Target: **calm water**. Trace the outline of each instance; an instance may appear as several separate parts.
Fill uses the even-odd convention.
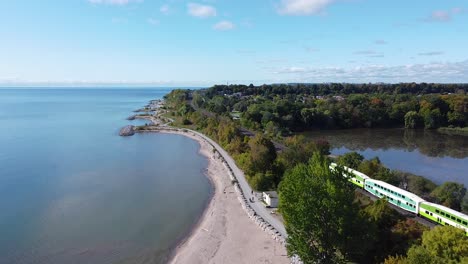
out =
[[[392,129],[352,129],[354,130],[324,131],[307,133],[307,136],[314,138],[325,138],[332,144],[332,154],[339,155],[352,151],[360,152],[365,158],[369,159],[377,156],[384,164],[390,168],[408,172],[427,177],[437,183],[440,184],[446,181],[453,181],[465,184],[468,188],[468,138],[461,136],[450,136],[439,133],[435,131]]]
[[[211,186],[203,173],[207,160],[198,154],[199,144],[182,136],[157,134],[142,134],[127,138],[118,137],[118,129],[131,122],[125,120],[133,110],[142,106],[152,99],[161,98],[169,89],[90,89],[12,90],[0,89],[0,210],[0,263],[161,263],[175,242],[188,232],[200,215],[211,194]]]

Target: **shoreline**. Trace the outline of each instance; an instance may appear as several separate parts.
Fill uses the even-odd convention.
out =
[[[199,153],[209,161],[204,173],[212,186],[213,192],[207,205],[195,224],[181,239],[177,241],[167,257],[168,263],[260,263],[264,262],[277,264],[290,263],[284,245],[276,241],[251,220],[242,207],[233,184],[230,179],[228,170],[225,166],[220,155],[208,141],[192,132],[168,127],[160,128],[158,130],[144,131],[138,133],[155,133],[174,134],[187,137],[198,142],[200,146]]]

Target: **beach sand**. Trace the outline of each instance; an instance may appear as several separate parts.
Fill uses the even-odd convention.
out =
[[[200,151],[209,161],[206,173],[215,188],[214,194],[202,217],[191,233],[175,250],[171,259],[170,263],[186,264],[211,263],[239,264],[265,263],[275,264],[290,263],[285,247],[272,239],[270,235],[263,231],[250,219],[242,208],[229,178],[227,170],[222,163],[221,159],[214,154],[212,146],[204,140],[190,132],[160,131],[160,133],[168,133],[184,135],[198,141],[201,146]]]

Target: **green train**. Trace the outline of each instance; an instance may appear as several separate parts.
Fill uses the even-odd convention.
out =
[[[348,180],[348,181],[365,190],[375,196],[380,198],[384,198],[392,204],[402,209],[410,212],[430,220],[441,225],[450,225],[464,230],[468,236],[468,216],[464,214],[444,206],[428,202],[427,201],[412,193],[394,186],[385,182],[373,179],[362,173],[353,169],[347,167],[343,167],[344,171],[344,175]],[[330,169],[335,170],[338,165],[335,163],[331,163]]]

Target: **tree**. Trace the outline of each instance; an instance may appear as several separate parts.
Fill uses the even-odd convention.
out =
[[[420,127],[421,122],[421,118],[419,114],[415,111],[410,111],[406,113],[404,117],[405,128],[412,129],[414,129]]]
[[[291,169],[300,163],[306,163],[312,156],[313,152],[319,152],[323,155],[328,155],[330,147],[328,142],[324,140],[314,140],[316,141],[307,140],[304,136],[294,136],[286,138],[285,141],[287,148],[283,150],[279,156],[279,160],[287,169]]]
[[[255,174],[255,176],[251,178],[249,182],[255,190],[265,191],[270,190],[275,188],[275,178],[274,174],[270,171],[269,171],[265,173],[260,172]]]
[[[463,230],[449,226],[438,226],[433,229],[424,233],[422,237],[422,244],[420,245],[411,247],[407,255],[406,263],[427,264],[445,264],[468,263],[468,238]]]
[[[248,172],[250,175],[254,175],[258,172],[265,172],[271,169],[277,156],[275,148],[273,143],[268,139],[259,133],[256,136],[250,139],[248,144],[250,148],[250,162],[248,168]]]
[[[405,258],[402,256],[398,255],[396,256],[389,256],[389,257],[385,259],[384,264],[406,264],[405,262]]]
[[[359,166],[364,159],[364,156],[356,152],[350,152],[343,155],[338,158],[338,164],[351,168],[356,169],[358,169]]]
[[[367,252],[365,259],[370,260],[375,260],[372,262],[379,262],[383,260],[389,253],[393,253],[392,250],[394,246],[392,233],[392,228],[395,224],[401,217],[396,211],[389,207],[385,199],[380,199],[368,206],[364,210],[365,215],[369,218],[369,223],[367,226],[367,232],[373,237],[375,236],[376,241],[374,241],[372,249]]]
[[[431,196],[435,198],[437,202],[441,203],[446,206],[459,211],[461,210],[461,204],[464,197],[466,193],[466,189],[463,184],[452,182],[446,182],[439,186],[432,191]]]
[[[279,208],[284,218],[286,229],[288,234],[287,247],[289,255],[298,255],[306,263],[343,263],[347,260],[359,258],[367,248],[371,240],[366,229],[367,221],[359,212],[359,207],[353,203],[354,193],[347,181],[341,174],[342,170],[331,171],[326,158],[315,152],[307,164],[300,164],[286,173],[279,187]]]
[[[382,166],[381,163],[380,159],[377,157],[374,158],[370,160],[367,160],[363,161],[358,167],[358,171],[359,171],[369,176],[370,177],[374,177],[379,171]]]
[[[468,192],[467,192],[464,197],[462,201],[461,208],[462,206],[462,211],[466,213],[468,213]]]

